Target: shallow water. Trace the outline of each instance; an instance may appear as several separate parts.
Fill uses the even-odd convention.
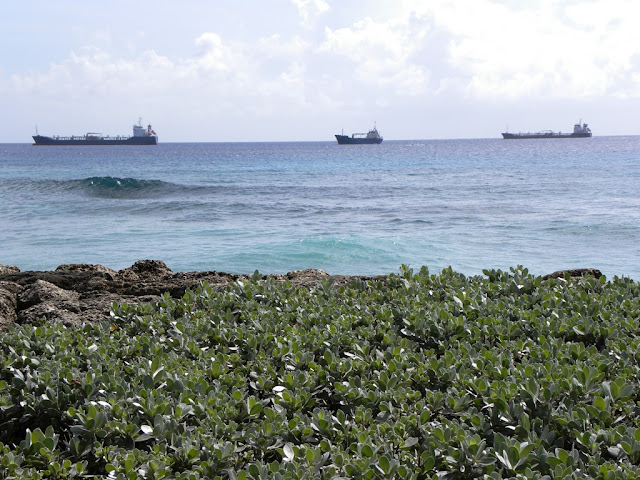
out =
[[[382,145],[338,146],[335,142],[162,144],[154,147],[35,147],[29,144],[0,144],[0,264],[16,265],[23,270],[51,270],[64,263],[98,263],[115,269],[126,268],[139,259],[162,259],[173,271],[212,270],[241,273],[281,273],[295,269],[320,268],[335,274],[380,274],[396,272],[403,263],[416,269],[425,264],[434,273],[448,266],[468,275],[482,274],[482,268],[507,268],[521,264],[537,275],[565,268],[594,267],[606,274],[639,278],[640,202],[640,136],[581,139],[505,141],[501,139],[410,141],[385,141]]]

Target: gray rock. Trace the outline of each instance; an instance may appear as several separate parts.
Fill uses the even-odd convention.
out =
[[[29,308],[37,304],[47,303],[65,305],[69,306],[74,305],[78,305],[79,295],[77,292],[64,289],[57,286],[47,281],[38,279],[32,284],[22,289],[18,297],[18,307],[21,309]]]
[[[174,273],[160,260],[140,260],[130,267],[117,272],[101,265],[79,264],[60,265],[55,271],[32,271],[22,272],[14,267],[0,270],[0,284],[12,285],[10,289],[0,286],[0,330],[5,330],[12,322],[31,323],[43,318],[48,321],[58,321],[66,323],[95,322],[109,319],[112,302],[135,304],[158,300],[165,292],[176,298],[182,297],[187,290],[195,290],[204,282],[217,289],[236,281],[249,279],[253,275],[240,275],[211,271]],[[270,275],[275,281],[288,281],[299,286],[310,286],[329,276],[325,271],[309,269],[290,272],[285,275]],[[349,277],[333,277],[339,283],[347,281]]]
[[[568,273],[572,280],[574,281],[582,277],[588,276],[592,276],[597,279],[601,277],[602,275],[601,271],[597,269],[591,268],[583,268],[579,269],[575,269],[561,270],[543,276],[542,279],[545,280],[552,278],[559,278],[564,279],[565,274]]]
[[[15,266],[7,266],[0,264],[0,275],[2,275],[10,273],[16,273],[20,272],[19,268]]]
[[[18,293],[20,289],[20,285],[12,282],[0,281],[0,331],[6,330],[7,328],[17,320],[17,315]]]
[[[44,318],[51,321],[59,321],[65,323],[79,323],[81,310],[79,298],[80,294],[74,291],[61,288],[47,281],[38,279],[32,284],[22,288],[18,296],[17,321],[20,323],[28,323],[38,318]]]

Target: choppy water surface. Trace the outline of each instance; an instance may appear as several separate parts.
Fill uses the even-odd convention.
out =
[[[597,267],[610,277],[617,275],[640,279],[639,251],[640,229],[640,137],[596,137],[588,139],[505,141],[501,139],[430,141],[385,141],[382,145],[340,146],[332,142],[164,144],[153,147],[35,147],[29,144],[0,144],[0,264],[16,265],[23,270],[50,270],[64,263],[98,263],[118,270],[140,259],[162,259],[174,271],[207,270],[247,273],[281,273],[295,269],[320,268],[334,274],[380,274],[397,272],[402,263],[417,268],[426,264],[434,273],[448,266],[468,275],[481,274],[482,268],[502,268],[523,265],[539,275],[563,268]]]

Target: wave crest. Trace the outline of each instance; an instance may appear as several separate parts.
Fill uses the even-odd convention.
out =
[[[184,187],[171,183],[158,180],[150,180],[106,176],[102,177],[93,177],[69,182],[72,188],[79,187],[87,194],[94,197],[113,198],[149,198],[165,196],[175,192]]]

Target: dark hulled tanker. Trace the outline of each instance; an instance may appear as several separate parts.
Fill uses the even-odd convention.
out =
[[[141,121],[133,127],[133,135],[128,137],[126,136],[104,136],[99,133],[88,133],[84,135],[66,137],[60,136],[48,136],[36,135],[32,137],[34,141],[34,145],[127,145],[158,145],[158,136],[149,124],[146,129],[142,126]]]
[[[354,133],[350,136],[342,134],[341,135],[337,134],[335,136],[337,140],[339,145],[360,144],[379,144],[383,142],[383,138],[379,133],[374,123],[374,128],[366,134],[362,133]]]
[[[507,133],[509,132],[502,133],[503,139],[543,139],[566,138],[584,138],[591,137],[592,133],[587,124],[575,123],[573,133],[554,132],[549,130],[531,133]]]

